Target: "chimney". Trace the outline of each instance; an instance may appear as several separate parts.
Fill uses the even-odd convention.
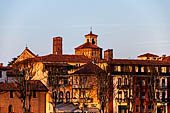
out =
[[[3,65],[3,63],[0,63],[0,67],[4,66]]]
[[[56,55],[62,55],[62,37],[54,37],[53,40],[53,54]]]
[[[108,60],[113,59],[113,49],[107,49],[109,50],[105,50],[104,53],[104,59]]]

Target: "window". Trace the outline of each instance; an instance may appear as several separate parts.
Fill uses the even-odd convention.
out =
[[[118,86],[121,86],[121,78],[118,78]]]
[[[60,84],[62,84],[62,80],[60,78],[59,83]]]
[[[158,71],[158,67],[156,65],[155,70],[157,73]]]
[[[138,72],[138,66],[135,66],[135,72]]]
[[[139,91],[136,91],[136,98],[139,98]]]
[[[161,71],[162,73],[166,73],[166,67],[161,67]]]
[[[124,81],[124,85],[127,85],[127,78],[125,78]]]
[[[2,78],[2,71],[0,71],[0,78]]]
[[[12,109],[12,105],[9,105],[8,110],[8,112],[13,112]]]
[[[151,79],[149,77],[147,80],[147,84],[150,85],[151,83]]]
[[[140,83],[139,79],[136,78],[136,85],[139,85]]]
[[[145,58],[148,60],[151,58],[147,57]]]
[[[142,99],[145,99],[145,92],[142,92]]]
[[[159,87],[159,81],[160,83],[159,79],[156,79],[156,86]]]
[[[78,77],[75,77],[75,84],[78,84]]]
[[[152,97],[151,96],[150,92],[148,92],[148,98]]]
[[[64,79],[64,84],[68,84],[68,80],[66,79]]]
[[[157,99],[160,99],[160,93],[158,92],[156,92],[156,95]]]
[[[162,87],[165,87],[165,79],[162,79]]]
[[[139,112],[139,105],[136,105],[136,112]]]
[[[95,44],[95,40],[93,38],[92,40],[92,44]]]
[[[151,72],[150,69],[149,65],[148,67],[147,65],[147,72]]]
[[[52,97],[55,101],[56,104],[57,100],[57,92],[55,91],[53,92],[52,93]]]
[[[84,86],[85,88],[87,85],[87,76],[84,76],[83,79],[83,83],[82,83]]]
[[[124,99],[127,99],[128,95],[128,92],[126,91],[124,91]]]
[[[162,102],[165,102],[165,92],[162,92]]]
[[[118,70],[118,66],[114,66],[114,72],[117,72]]]
[[[63,93],[64,92],[60,91],[59,96],[59,102],[63,102]]]
[[[13,98],[13,91],[10,91],[10,98]]]
[[[92,56],[96,56],[96,51],[92,51]]]
[[[36,98],[36,91],[33,91],[33,98]]]
[[[141,67],[141,72],[144,72],[144,66]]]
[[[68,90],[66,93],[66,102],[70,102],[70,92]]]
[[[148,105],[148,112],[151,112],[151,105]]]
[[[117,66],[118,68],[118,72],[121,72],[121,66]]]
[[[144,105],[141,105],[141,112],[143,113],[145,110]]]
[[[119,91],[118,94],[118,99],[121,99],[122,97],[122,91]]]
[[[142,86],[145,86],[145,80],[142,80]]]
[[[132,66],[129,66],[129,72],[132,72]]]

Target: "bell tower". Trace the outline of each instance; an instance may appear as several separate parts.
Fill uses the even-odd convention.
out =
[[[62,37],[54,37],[53,40],[53,54],[56,55],[62,55]]]
[[[86,35],[85,34],[86,42],[88,42],[92,43],[92,44],[97,46],[97,37],[99,36],[92,33],[92,29],[91,27],[90,33]]]

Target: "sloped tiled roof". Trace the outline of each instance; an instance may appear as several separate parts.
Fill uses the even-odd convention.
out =
[[[165,61],[170,62],[170,56],[166,56],[168,57],[164,57],[163,56],[162,61]]]
[[[70,63],[68,62],[73,63],[86,63],[92,60],[90,60],[90,59],[83,55],[60,55],[48,54],[50,55],[42,56],[38,56],[34,58],[30,58],[20,62],[20,63],[24,62],[22,63],[27,62],[44,62],[42,63],[51,62],[51,63],[54,62],[63,62],[67,63],[65,62]]]
[[[140,55],[137,57],[159,57],[159,56],[154,54],[148,53]]]
[[[100,67],[95,64],[94,64],[90,62],[86,64],[82,66],[81,66],[79,70],[73,73],[74,74],[85,74],[83,75],[92,74],[96,74],[100,72],[104,72]]]
[[[31,81],[27,81],[27,86],[30,86],[30,90],[33,91],[33,90],[38,91],[48,91],[47,87],[39,80],[29,80]],[[12,90],[15,91],[20,90],[20,86],[15,83],[0,83],[0,91],[8,91]]]
[[[93,34],[91,30],[90,33],[84,36],[99,36],[94,34]]]
[[[120,65],[122,64],[129,65],[127,64],[134,65],[132,64],[137,65],[170,65],[170,62],[164,62],[166,61],[162,62],[164,61],[150,60],[144,60],[130,59],[114,59],[111,61],[107,63],[112,64]]]
[[[97,46],[92,44],[93,43],[87,42],[75,48],[76,49],[91,48],[95,49],[99,49],[101,48]]]
[[[32,56],[36,56],[30,49],[29,50],[27,46],[24,51],[18,56],[18,58],[26,51],[28,51]]]

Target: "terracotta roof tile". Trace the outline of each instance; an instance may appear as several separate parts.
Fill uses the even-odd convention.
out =
[[[30,90],[31,90],[34,91],[32,90],[39,91],[48,91],[47,87],[39,80],[29,80],[31,81],[27,81],[27,86],[30,86]],[[18,87],[16,83],[0,83],[0,91],[8,91],[12,90],[15,91],[20,89],[20,88],[19,84]]]
[[[163,56],[162,61],[165,61],[170,62],[170,56],[166,56],[168,57],[164,57]]]
[[[165,62],[161,61],[149,60],[143,60],[129,59],[114,59],[111,61],[107,63],[111,64],[122,65],[122,64],[129,65],[127,64],[134,65],[170,65],[170,62],[167,62],[163,61]]]
[[[99,36],[94,34],[93,35],[92,31],[88,34],[84,36]]]
[[[28,47],[26,47],[26,49],[24,50],[26,50],[31,54],[34,56],[36,56],[33,52],[28,49]]]
[[[146,54],[139,55],[138,57],[158,57],[160,56],[149,53],[146,53]]]
[[[50,55],[42,56],[38,56],[34,58],[30,58],[20,62],[20,63],[29,62],[44,62],[42,63],[52,62],[50,63],[54,62],[57,63],[55,62],[66,63],[66,62],[69,63],[67,62],[74,63],[86,63],[92,60],[90,60],[90,59],[83,55],[60,55],[48,54]]]
[[[104,72],[100,67],[95,64],[94,64],[90,62],[91,63],[84,64],[86,65],[81,66],[79,70],[73,73],[73,75],[76,74],[86,74],[84,75],[91,74],[97,74],[97,72]]]
[[[101,48],[97,46],[92,44],[93,43],[87,42],[83,44],[75,48],[75,49],[79,49],[88,48],[100,49]]]

